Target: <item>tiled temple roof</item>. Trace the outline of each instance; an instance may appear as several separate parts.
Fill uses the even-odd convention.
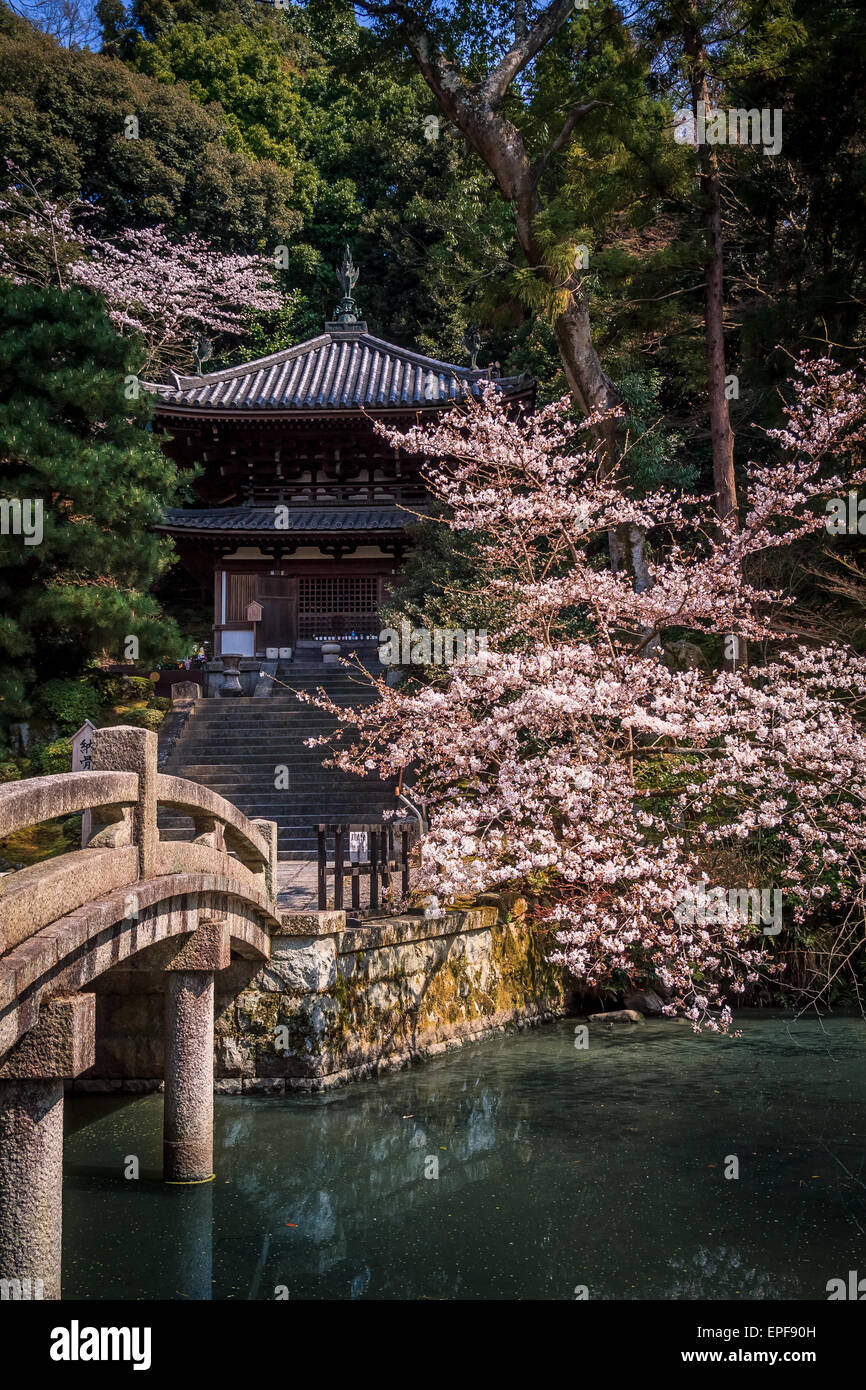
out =
[[[489,378],[489,371],[450,365],[386,342],[370,335],[362,322],[351,326],[331,325],[318,337],[271,355],[235,367],[199,376],[174,376],[172,384],[146,384],[166,408],[235,413],[298,411],[305,412],[437,407],[462,399],[467,390],[477,396],[481,383]],[[532,390],[532,379],[526,375],[493,379],[506,396],[519,395]]]

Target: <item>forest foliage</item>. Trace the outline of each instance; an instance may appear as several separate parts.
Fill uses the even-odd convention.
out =
[[[372,333],[464,365],[479,335],[478,362],[535,376],[541,405],[569,388],[557,318],[567,300],[587,309],[594,349],[623,409],[620,436],[629,484],[639,493],[664,485],[712,492],[707,363],[705,195],[694,148],[674,138],[674,118],[693,90],[697,66],[688,35],[698,34],[701,70],[715,105],[783,112],[783,143],[773,156],[756,144],[717,145],[723,232],[723,331],[736,478],[747,461],[768,457],[765,430],[779,423],[790,363],[803,349],[853,366],[862,352],[866,290],[864,108],[861,98],[866,29],[860,6],[848,0],[647,0],[647,4],[409,0],[305,0],[105,0],[52,27],[52,2],[0,4],[0,152],[11,188],[26,186],[58,208],[86,207],[89,237],[116,246],[131,230],[213,248],[214,255],[272,260],[280,307],[248,310],[240,333],[213,336],[216,367],[274,350],[318,332],[338,297],[333,268],[346,242],[362,270],[356,298]],[[13,536],[1,536],[3,721],[25,714],[50,645],[61,676],[116,648],[116,634],[143,625],[151,650],[173,651],[178,635],[152,596],[168,554],[146,527],[179,486],[149,437],[146,403],[132,406],[119,389],[134,355],[134,335],[113,346],[100,298],[43,283],[42,325],[23,322],[21,288],[5,288],[2,305],[13,348],[4,359],[3,493],[15,497],[37,471],[61,503],[57,516],[87,514],[91,452],[105,481],[93,519],[34,560]],[[555,8],[557,24],[504,86],[498,114],[534,165],[533,264],[518,233],[519,211],[475,139],[449,117],[418,57],[413,27],[422,24],[461,88],[485,82],[512,46]],[[864,578],[857,534],[808,538],[774,577],[799,596],[803,633],[844,632],[862,649]],[[473,546],[424,527],[392,611],[441,621],[472,610]],[[190,317],[184,346],[188,370],[202,325]],[[92,372],[118,374],[97,396],[83,381]],[[6,199],[0,240],[14,233]],[[52,369],[45,371],[45,334],[51,335]],[[664,539],[647,536],[650,557]]]

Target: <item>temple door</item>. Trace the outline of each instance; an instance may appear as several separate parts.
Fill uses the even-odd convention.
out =
[[[260,651],[268,647],[296,646],[297,628],[297,579],[289,576],[259,576],[255,598],[262,605],[263,615],[258,634],[258,647]]]

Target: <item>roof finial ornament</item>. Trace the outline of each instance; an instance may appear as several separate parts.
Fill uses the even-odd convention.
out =
[[[357,306],[352,296],[352,291],[359,278],[359,270],[354,264],[348,243],[344,248],[341,265],[337,269],[337,276],[343,296],[335,310],[335,322],[339,324],[353,324],[358,323]]]
[[[463,347],[467,354],[470,355],[470,363],[471,369],[478,370],[477,356],[481,346],[481,336],[477,326],[467,330],[463,340]]]
[[[202,365],[213,357],[213,345],[210,339],[203,335],[199,335],[193,350],[196,367],[196,374],[202,375]]]
[[[338,277],[344,296],[349,297],[359,277],[359,272],[353,262],[350,247],[346,244],[344,248],[343,259],[338,272]]]

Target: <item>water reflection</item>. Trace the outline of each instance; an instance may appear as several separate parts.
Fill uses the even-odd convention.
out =
[[[183,1207],[158,1180],[161,1098],[72,1098],[67,1156],[64,1293],[69,1297],[271,1299],[282,1285],[291,1299],[520,1298],[567,1299],[584,1283],[591,1298],[742,1299],[825,1299],[827,1280],[862,1264],[862,1230],[866,1230],[864,1024],[844,1018],[822,1025],[757,1015],[745,1018],[740,1041],[693,1036],[687,1028],[661,1022],[593,1038],[588,1051],[576,1051],[568,1022],[465,1049],[413,1070],[315,1098],[218,1097],[215,1183]],[[124,1182],[121,1158],[137,1152],[145,1179]],[[740,1178],[724,1178],[729,1154],[739,1157]]]

